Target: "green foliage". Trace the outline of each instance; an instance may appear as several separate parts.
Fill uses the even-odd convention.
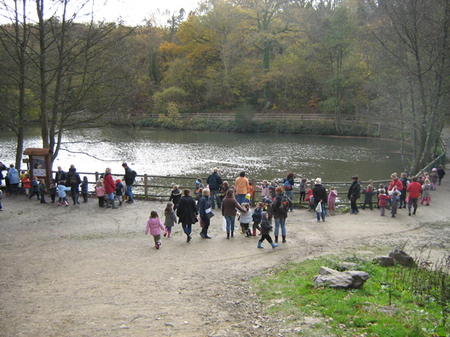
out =
[[[257,295],[270,312],[289,317],[290,322],[300,319],[306,315],[318,317],[324,323],[314,326],[315,333],[321,333],[316,329],[323,329],[327,336],[331,333],[341,336],[367,335],[372,336],[445,336],[450,330],[448,319],[450,302],[450,278],[448,274],[448,264],[441,264],[441,267],[446,265],[446,277],[442,275],[443,270],[431,270],[424,268],[408,268],[397,266],[388,269],[368,262],[360,262],[358,270],[366,271],[370,276],[361,289],[342,290],[315,285],[312,280],[322,265],[336,270],[340,264],[339,260],[322,259],[309,260],[296,264],[290,264],[283,268],[271,270],[265,275],[254,279]],[[439,282],[430,282],[433,278]],[[391,299],[394,307],[389,305]]]
[[[182,122],[180,118],[181,117],[178,111],[176,103],[172,102],[168,102],[168,109],[166,114],[162,112],[159,116],[158,122],[162,127],[172,129],[174,128],[177,129],[181,128],[182,124]]]
[[[176,87],[170,87],[161,92],[156,92],[153,96],[154,103],[157,110],[164,110],[168,108],[170,102],[178,103],[180,106],[184,101],[188,95],[183,89]]]

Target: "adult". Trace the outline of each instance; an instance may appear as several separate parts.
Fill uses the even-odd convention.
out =
[[[236,179],[235,184],[237,197],[237,201],[240,205],[241,204],[245,202],[246,196],[249,192],[250,188],[249,187],[249,182],[247,178],[245,178],[245,172],[243,171],[239,173],[239,177]]]
[[[106,196],[106,204],[107,208],[111,208],[115,209],[119,208],[115,205],[114,193],[116,188],[116,186],[112,177],[110,168],[106,168],[105,172],[104,181],[104,185]]]
[[[184,196],[179,201],[177,210],[178,222],[182,224],[183,231],[184,231],[187,237],[187,243],[192,239],[191,235],[192,229],[192,224],[194,224],[198,221],[197,218],[198,213],[196,204],[195,200],[190,196],[191,192],[188,188],[183,191]]]
[[[347,197],[350,201],[351,206],[351,210],[350,214],[355,214],[359,213],[357,206],[357,201],[360,197],[360,184],[358,181],[358,176],[353,176],[352,178],[352,182],[349,188],[348,192]]]
[[[281,228],[282,238],[282,242],[285,243],[286,241],[286,219],[288,215],[288,211],[292,206],[292,200],[285,196],[283,189],[283,187],[279,186],[275,188],[276,196],[272,204],[272,211],[275,221],[275,228],[274,233],[275,239],[275,243],[278,243],[278,237],[280,226]]]
[[[135,176],[134,178],[133,172],[130,167],[128,167],[127,163],[123,163],[122,166],[125,170],[124,180],[125,180],[127,190],[126,193],[127,197],[128,195],[128,199],[127,203],[134,203],[134,200],[132,194],[132,185],[134,182]]]
[[[4,180],[4,177],[2,171],[7,170],[7,168],[1,161],[0,163],[0,185],[2,184],[2,180]]]
[[[211,210],[210,191],[208,188],[204,188],[202,192],[202,197],[199,202],[199,204],[198,211],[203,223],[203,226],[200,235],[203,239],[210,239],[212,238],[208,236],[208,230],[210,223],[210,218],[211,218],[213,214]]]
[[[398,206],[400,198],[400,193],[402,193],[403,189],[403,184],[400,179],[398,179],[397,173],[392,173],[391,176],[392,180],[389,186],[388,191],[389,195],[391,195],[391,216],[394,217],[397,211]]]
[[[79,175],[76,171],[76,167],[72,164],[70,167],[68,172],[66,176],[66,186],[71,188],[71,194],[73,202],[74,205],[79,203],[78,199],[79,195],[79,186],[81,182],[81,179]]]
[[[234,196],[234,191],[231,189],[227,189],[226,195],[222,201],[222,214],[225,218],[226,222],[227,239],[229,239],[231,233],[231,237],[234,237],[235,222],[236,210],[237,209],[245,214],[247,211],[241,207]]]
[[[418,200],[420,196],[420,194],[422,190],[422,185],[418,182],[418,178],[419,177],[415,176],[412,178],[412,182],[408,185],[406,189],[409,193],[408,200],[408,206],[409,216],[411,216],[411,207],[413,207],[413,213],[415,216],[418,205]]]
[[[293,172],[289,172],[284,180],[284,187],[285,193],[288,198],[293,201],[293,194],[294,178],[294,174]],[[290,209],[291,213],[293,210],[293,204],[292,202],[292,206]]]
[[[55,182],[59,185],[65,185],[66,183],[67,175],[66,177],[66,172],[63,171],[61,167],[62,166],[58,166],[58,169],[56,173],[55,174]]]
[[[312,190],[314,199],[314,209],[316,209],[320,203],[321,207],[321,212],[316,212],[317,218],[317,222],[321,222],[320,221],[321,216],[324,223],[325,221],[325,207],[327,203],[327,193],[325,188],[322,184],[322,181],[320,177],[315,180],[315,184]]]
[[[17,195],[18,193],[18,189],[20,181],[19,173],[16,168],[15,170],[14,164],[11,164],[10,167],[8,174],[10,189],[10,193],[13,194]]]
[[[211,201],[212,209],[215,209],[215,201],[217,201],[217,205],[220,210],[221,206],[221,201],[219,191],[222,185],[222,179],[219,175],[218,172],[218,168],[214,168],[212,173],[207,179],[207,184],[209,184],[209,187],[211,195]]]

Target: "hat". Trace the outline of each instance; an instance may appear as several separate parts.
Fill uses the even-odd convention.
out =
[[[322,184],[322,182],[321,178],[316,178],[315,183],[316,184]]]
[[[265,212],[261,212],[261,217],[264,218],[265,218],[265,217],[267,213],[268,212],[263,211]]]
[[[271,204],[272,203],[270,199],[268,198],[267,197],[264,201],[264,203]]]
[[[114,182],[117,184],[121,182],[121,181],[122,180],[118,179]]]
[[[432,171],[437,171],[437,168],[433,168]]]
[[[354,180],[358,180],[358,176],[354,176],[350,179]]]

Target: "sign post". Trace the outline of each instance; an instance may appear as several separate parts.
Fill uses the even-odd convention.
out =
[[[30,178],[35,176],[39,179],[45,179],[47,187],[51,182],[52,173],[51,162],[51,156],[52,154],[51,149],[45,148],[26,148],[23,154],[29,156]]]

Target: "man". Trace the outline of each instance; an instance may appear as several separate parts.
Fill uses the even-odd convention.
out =
[[[124,181],[125,179],[127,189],[126,194],[127,195],[129,199],[127,202],[128,203],[134,203],[134,200],[132,194],[132,185],[134,182],[134,178],[133,171],[128,167],[127,163],[123,163],[122,165],[125,170]]]
[[[182,224],[183,231],[184,231],[187,237],[187,242],[191,241],[192,224],[194,224],[198,221],[197,218],[198,212],[195,200],[190,196],[191,191],[188,189],[184,189],[184,195],[179,201],[177,210],[178,222]]]
[[[218,174],[218,168],[214,168],[213,172],[207,179],[207,184],[209,184],[211,203],[212,210],[213,209],[215,209],[215,198],[217,201],[217,205],[220,210],[221,206],[221,200],[219,194],[220,187],[222,186],[222,179]]]
[[[408,206],[409,216],[411,216],[411,207],[413,207],[413,216],[414,214],[415,216],[418,205],[418,200],[420,196],[420,192],[422,191],[422,185],[418,182],[418,178],[419,177],[415,176],[412,178],[412,182],[408,185],[406,189],[409,193]]]
[[[79,175],[76,171],[74,164],[71,164],[69,171],[66,175],[66,186],[71,188],[71,194],[73,202],[73,205],[79,204],[78,197],[79,199],[79,186],[81,182],[81,179]]]
[[[62,170],[61,166],[58,166],[58,170],[55,174],[55,180],[58,185],[65,185],[67,177],[65,172]]]
[[[358,176],[353,176],[352,179],[352,183],[349,188],[347,196],[350,201],[351,205],[351,210],[350,214],[355,214],[359,213],[356,202],[360,197],[360,185],[358,181]]]

